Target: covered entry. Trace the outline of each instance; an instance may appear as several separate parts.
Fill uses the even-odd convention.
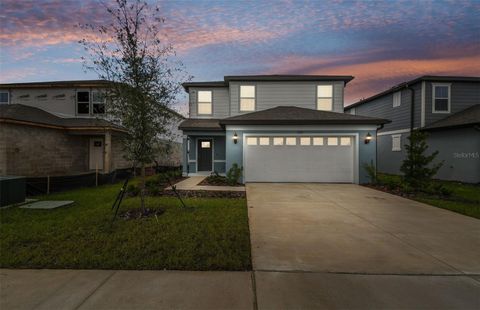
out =
[[[273,136],[261,135],[246,135],[244,142],[244,174],[245,182],[326,182],[355,183],[356,151],[356,135],[326,135],[316,134],[299,136],[291,135],[277,135]]]

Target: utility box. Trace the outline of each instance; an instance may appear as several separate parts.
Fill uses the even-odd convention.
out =
[[[4,207],[12,204],[21,203],[25,201],[26,195],[26,178],[21,176],[0,176],[0,207]]]

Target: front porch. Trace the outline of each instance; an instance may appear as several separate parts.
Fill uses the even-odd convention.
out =
[[[183,174],[190,176],[207,176],[214,172],[224,175],[226,171],[226,156],[225,131],[184,131],[183,147],[184,147],[182,160],[183,164]]]

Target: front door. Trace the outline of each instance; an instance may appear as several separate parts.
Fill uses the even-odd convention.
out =
[[[212,171],[212,157],[213,141],[210,139],[198,139],[197,144],[197,158],[198,170],[199,172],[204,171]]]
[[[89,169],[92,170],[98,169],[99,170],[103,170],[104,150],[104,143],[102,138],[93,138],[91,139],[90,140],[89,161]]]

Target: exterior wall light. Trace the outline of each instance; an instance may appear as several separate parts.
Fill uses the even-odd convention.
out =
[[[238,136],[236,132],[234,132],[234,134],[232,138],[235,145],[236,143],[237,145],[238,140]]]
[[[368,133],[365,138],[364,142],[365,144],[369,144],[372,139],[372,137],[370,133]]]

